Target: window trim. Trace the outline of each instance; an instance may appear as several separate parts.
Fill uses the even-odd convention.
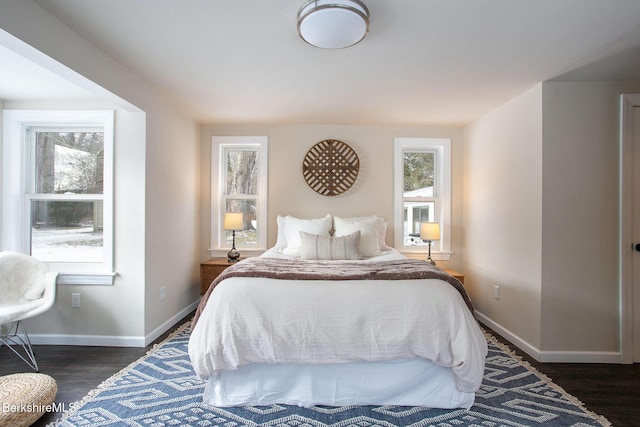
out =
[[[222,213],[226,206],[220,201],[227,198],[224,194],[224,174],[222,162],[225,149],[232,148],[257,148],[258,152],[259,171],[258,186],[258,194],[256,198],[256,207],[258,214],[257,224],[258,230],[264,230],[257,234],[258,238],[256,248],[238,248],[242,255],[258,255],[267,249],[267,221],[268,212],[267,208],[268,172],[268,136],[213,136],[211,144],[211,195],[210,214],[211,218],[210,227],[210,253],[212,257],[222,257],[226,255],[230,248],[221,242],[224,231],[222,227],[223,221]]]
[[[3,250],[11,250],[26,253],[30,253],[30,245],[25,238],[30,235],[29,231],[31,179],[27,174],[33,170],[30,163],[33,159],[31,141],[25,140],[27,127],[41,128],[98,127],[104,129],[104,177],[102,198],[103,202],[103,261],[99,263],[78,262],[74,263],[62,263],[46,262],[53,269],[60,272],[58,279],[58,284],[112,285],[116,274],[113,269],[114,238],[113,217],[113,186],[114,114],[113,110],[3,110],[2,167],[3,165],[2,179],[1,240]]]
[[[440,223],[441,233],[441,239],[436,246],[432,246],[431,255],[434,260],[449,261],[451,256],[451,138],[419,138],[397,137],[394,141],[394,245],[402,254],[412,255],[425,254],[429,251],[426,247],[410,246],[405,246],[403,233],[404,213],[403,183],[404,175],[404,167],[403,154],[405,150],[432,150],[437,152],[435,169],[437,188],[434,188],[434,195],[433,199],[437,200],[435,216]]]

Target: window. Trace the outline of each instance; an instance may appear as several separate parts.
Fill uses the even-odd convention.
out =
[[[427,251],[427,244],[420,239],[420,223],[425,222],[440,222],[441,239],[432,243],[432,257],[437,260],[450,260],[450,248],[451,164],[450,139],[438,138],[394,138],[394,209],[395,247],[404,252],[422,253]]]
[[[236,232],[235,241],[237,249],[245,254],[265,251],[267,244],[267,169],[268,164],[267,137],[212,137],[211,198],[211,248],[212,256],[222,256],[232,247],[232,231],[223,229],[225,213],[243,213],[243,229]]]
[[[54,269],[61,272],[59,283],[88,284],[113,284],[112,245],[112,178],[113,111],[59,111],[6,110],[4,114],[2,213],[2,249],[24,252],[50,264]]]

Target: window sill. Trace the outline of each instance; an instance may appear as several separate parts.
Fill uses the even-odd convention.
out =
[[[412,259],[425,260],[428,255],[428,251],[409,251],[403,250],[399,251],[408,258]],[[431,258],[435,261],[451,261],[451,256],[454,252],[437,252],[431,251]]]
[[[236,248],[240,254],[241,259],[248,257],[252,257],[259,256],[266,251],[263,249],[256,249],[240,248]],[[215,249],[209,249],[210,256],[214,258],[219,257],[227,257],[227,253],[229,252],[230,248],[217,248]]]
[[[103,286],[113,286],[115,278],[117,275],[116,271],[111,273],[59,273],[57,281],[57,285],[80,285]]]

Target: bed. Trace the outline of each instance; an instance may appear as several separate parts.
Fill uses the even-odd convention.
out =
[[[206,382],[203,402],[215,406],[259,406],[279,403],[303,406],[386,405],[421,406],[449,409],[471,407],[482,380],[487,344],[473,313],[473,308],[463,287],[456,279],[422,261],[411,260],[383,243],[387,225],[380,217],[340,218],[331,216],[309,220],[278,216],[278,243],[259,257],[245,259],[228,268],[217,278],[204,296],[194,317],[188,351],[196,374]]]

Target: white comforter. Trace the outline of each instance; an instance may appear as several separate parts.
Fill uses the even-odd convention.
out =
[[[320,364],[360,361],[380,361],[420,357],[452,369],[456,376],[458,389],[464,392],[473,392],[479,389],[483,375],[487,346],[483,333],[456,289],[447,283],[436,279],[409,280],[303,281],[232,277],[222,281],[214,290],[191,335],[189,353],[195,371],[203,380],[223,370],[233,370],[243,365],[255,363]]]

